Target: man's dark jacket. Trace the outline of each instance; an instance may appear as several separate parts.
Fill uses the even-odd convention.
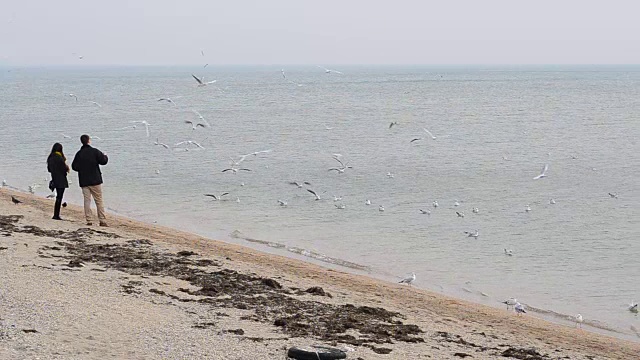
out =
[[[103,183],[102,176],[99,165],[106,165],[108,161],[108,157],[99,150],[94,148],[89,145],[83,145],[79,151],[76,154],[72,163],[72,169],[78,173],[80,187],[83,187],[99,185]]]

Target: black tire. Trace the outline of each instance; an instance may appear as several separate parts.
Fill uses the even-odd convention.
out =
[[[304,348],[292,347],[288,350],[287,357],[298,360],[327,360],[342,359],[346,359],[347,355],[346,353],[338,349],[332,348],[310,348],[312,347]]]

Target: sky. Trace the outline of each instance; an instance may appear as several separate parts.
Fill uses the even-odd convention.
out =
[[[0,64],[27,65],[188,65],[205,63],[223,65],[268,65],[309,64],[330,65],[370,64],[640,64],[640,1],[616,0],[597,1],[553,0],[522,1],[516,0],[396,0],[392,1],[330,0],[321,1],[291,0],[121,0],[99,1],[75,0],[28,0],[24,1],[5,1],[0,4]]]

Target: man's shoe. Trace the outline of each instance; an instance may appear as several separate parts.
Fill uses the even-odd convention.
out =
[[[100,222],[99,226],[100,225],[102,227],[108,227],[108,224],[105,222]]]

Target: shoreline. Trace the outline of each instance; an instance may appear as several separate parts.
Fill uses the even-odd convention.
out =
[[[189,249],[202,257],[225,263],[225,267],[242,274],[257,274],[265,278],[277,278],[280,283],[299,289],[321,287],[335,296],[331,298],[313,297],[314,302],[333,305],[346,304],[380,307],[406,317],[406,324],[415,324],[425,333],[418,333],[424,342],[409,343],[395,340],[393,345],[370,345],[375,348],[387,346],[394,351],[387,355],[378,354],[371,347],[359,346],[355,352],[367,358],[411,358],[410,353],[430,354],[440,359],[439,354],[454,354],[448,350],[454,348],[477,358],[495,358],[502,349],[497,343],[507,343],[511,349],[526,349],[535,347],[540,354],[581,359],[596,356],[611,358],[628,359],[640,353],[640,344],[592,332],[583,331],[530,316],[517,317],[512,313],[493,307],[469,302],[433,292],[392,283],[373,277],[327,268],[312,262],[260,251],[250,247],[224,242],[153,224],[148,224],[118,215],[108,214],[109,228],[91,227],[92,231],[112,233],[129,240],[148,239],[154,244],[173,249]],[[25,220],[18,225],[31,225],[46,229],[63,229],[70,232],[85,228],[81,207],[71,204],[62,212],[69,221],[55,222],[49,219],[52,206],[50,200],[4,188],[0,192],[1,215],[25,215]],[[302,342],[319,342],[317,336],[294,337]],[[9,195],[15,195],[25,202],[18,205],[11,204]],[[282,345],[283,340],[265,341],[266,347]],[[282,330],[271,326],[266,330],[282,335]],[[262,321],[258,327],[269,325]],[[107,267],[105,274],[114,271]],[[182,294],[171,295],[182,299]],[[4,241],[1,246],[9,247]]]

